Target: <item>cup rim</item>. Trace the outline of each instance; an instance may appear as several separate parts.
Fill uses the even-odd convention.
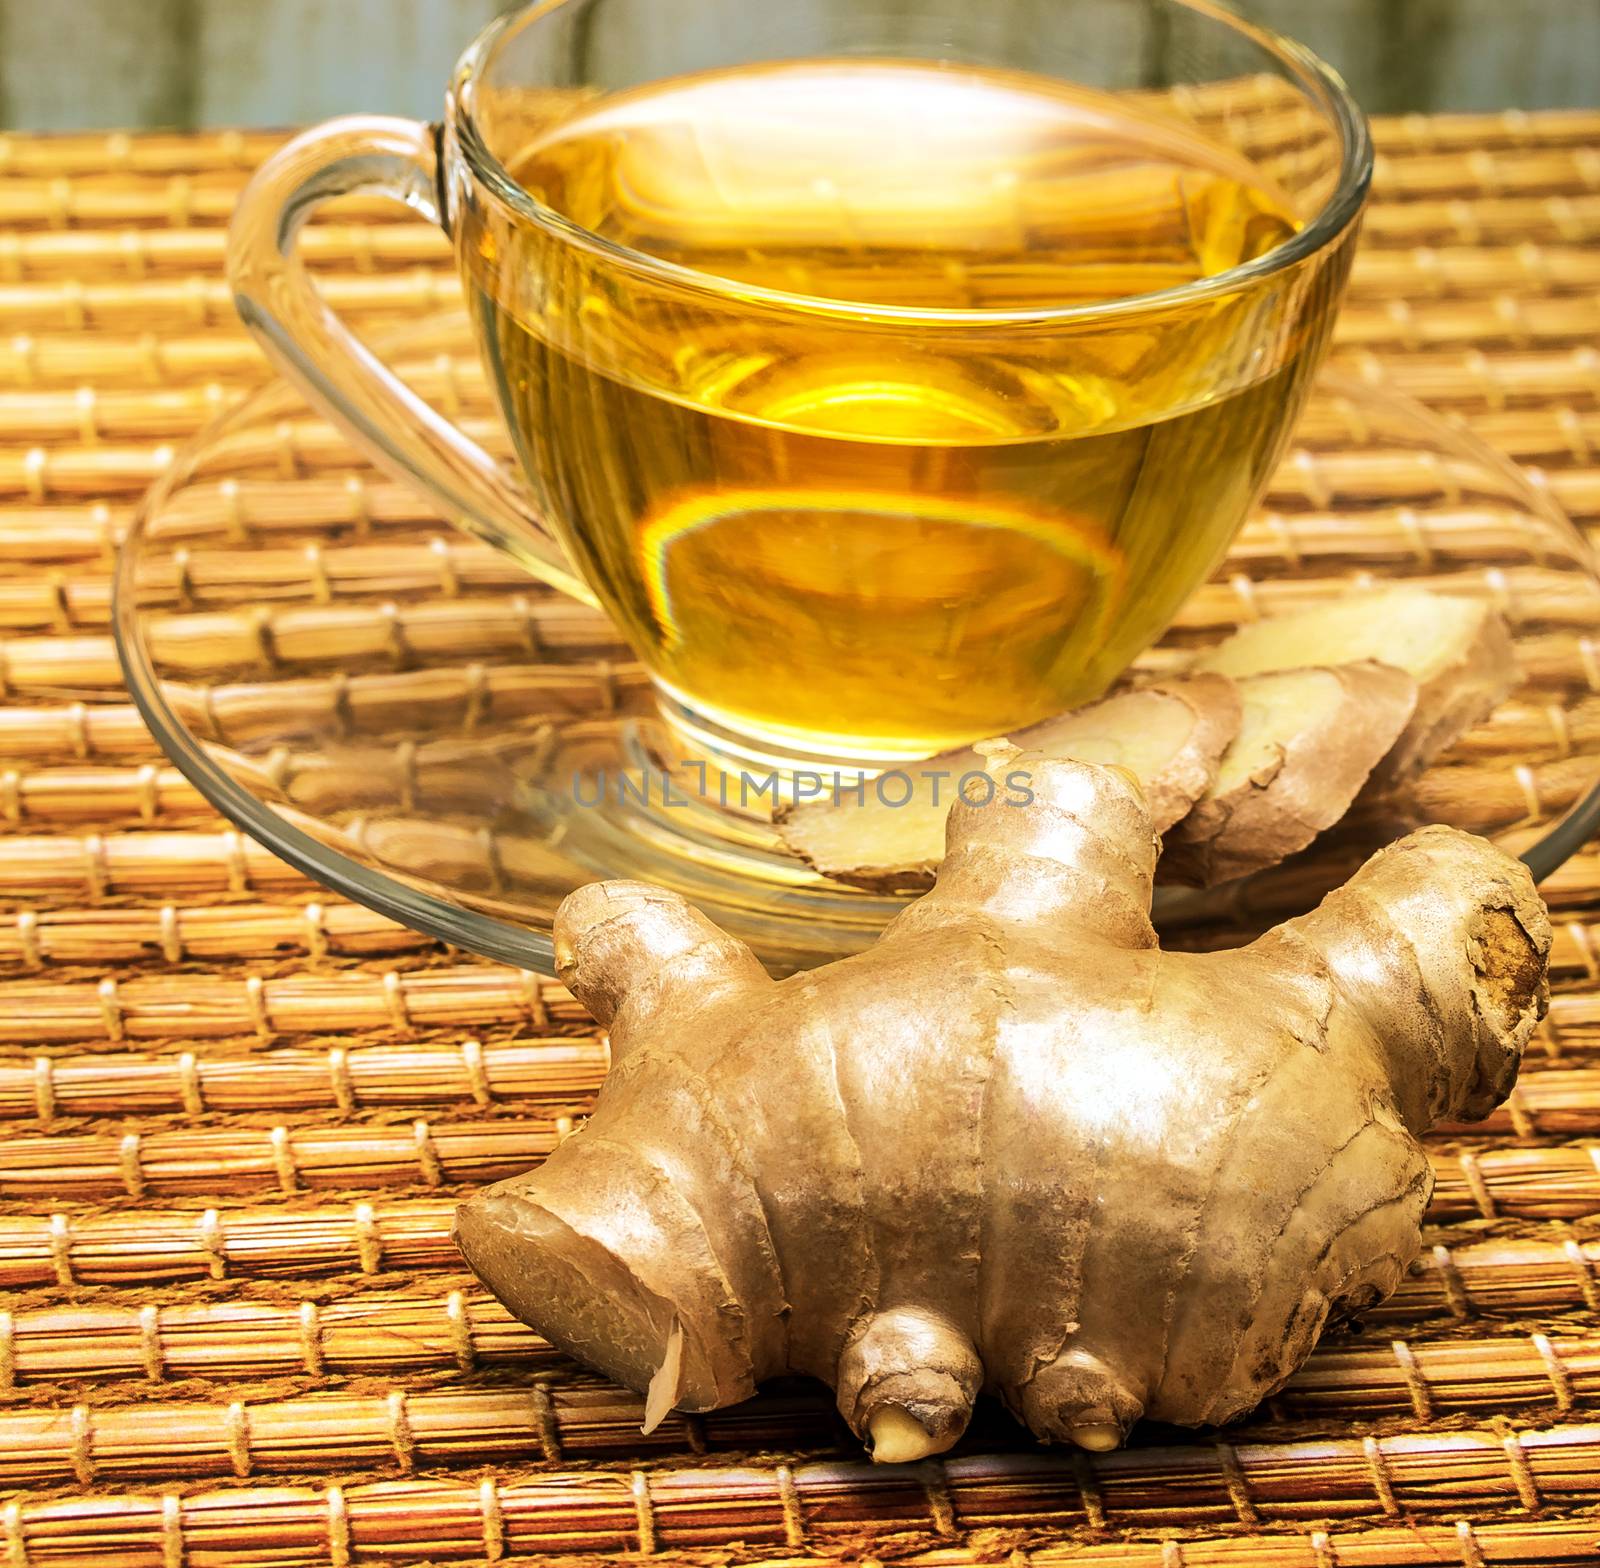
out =
[[[1287,270],[1330,246],[1359,217],[1371,182],[1374,156],[1368,121],[1340,74],[1307,47],[1275,30],[1245,19],[1220,0],[1168,0],[1235,30],[1273,56],[1328,115],[1342,139],[1338,181],[1325,203],[1294,235],[1261,256],[1212,275],[1174,287],[1088,304],[1002,309],[897,306],[801,293],[737,280],[667,260],[604,237],[541,202],[519,184],[489,148],[474,117],[474,86],[498,53],[517,33],[578,0],[534,0],[503,13],[479,34],[459,58],[447,103],[450,127],[475,178],[497,201],[525,220],[612,263],[680,289],[795,314],[820,315],[852,322],[970,328],[1093,323],[1157,311],[1231,294]]]

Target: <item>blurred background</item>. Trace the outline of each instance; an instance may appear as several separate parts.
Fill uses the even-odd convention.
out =
[[[38,130],[123,127],[283,126],[355,110],[437,115],[449,66],[473,33],[504,8],[506,0],[0,0],[0,126]],[[1297,37],[1339,67],[1371,113],[1600,106],[1600,0],[1249,0],[1238,8]],[[755,7],[785,0],[750,0]]]

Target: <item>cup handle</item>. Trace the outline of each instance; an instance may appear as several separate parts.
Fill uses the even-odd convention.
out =
[[[351,194],[386,196],[448,230],[440,193],[438,128],[410,119],[364,115],[336,118],[292,139],[258,170],[239,200],[228,234],[227,272],[239,315],[279,370],[387,471],[424,491],[453,523],[510,554],[537,578],[592,606],[596,599],[573,569],[558,541],[515,483],[485,451],[423,401],[366,348],[323,301],[298,255],[295,243],[302,225],[324,201]]]

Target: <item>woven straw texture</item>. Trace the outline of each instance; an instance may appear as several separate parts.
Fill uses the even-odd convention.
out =
[[[224,224],[240,184],[275,139],[233,133],[206,137],[0,138],[0,1287],[0,1557],[8,1568],[354,1565],[607,1558],[800,1564],[822,1559],[1209,1568],[1600,1563],[1600,847],[1578,854],[1545,889],[1557,914],[1556,1001],[1513,1100],[1489,1122],[1432,1141],[1438,1180],[1423,1263],[1394,1299],[1337,1338],[1247,1428],[1092,1457],[1034,1450],[992,1412],[953,1456],[922,1468],[872,1469],[818,1390],[799,1387],[640,1437],[640,1400],[572,1367],[467,1278],[447,1234],[457,1193],[535,1162],[581,1119],[606,1067],[605,1044],[559,985],[450,951],[324,893],[221,822],[158,753],[120,690],[108,632],[108,566],[132,505],[183,438],[267,371],[231,315],[220,275]],[[1519,461],[1592,533],[1600,519],[1600,114],[1410,119],[1379,124],[1378,194],[1338,339],[1345,364],[1449,411]],[[331,299],[367,332],[453,302],[457,291],[438,235],[370,202],[314,226],[305,245]],[[1541,713],[1508,714],[1499,740],[1554,777],[1577,729],[1600,728],[1600,657],[1580,639],[1590,689],[1555,730]]]

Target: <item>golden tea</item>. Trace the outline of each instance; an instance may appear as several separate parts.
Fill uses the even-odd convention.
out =
[[[1272,465],[1320,349],[1344,263],[1282,289],[1187,290],[1159,308],[1060,314],[1189,285],[1263,256],[1297,230],[1289,202],[1236,153],[1151,105],[1024,74],[889,60],[814,60],[717,71],[579,99],[544,114],[506,165],[519,184],[571,226],[513,227],[468,209],[458,237],[494,376],[534,493],[581,571],[664,688],[711,721],[773,744],[839,756],[911,756],[1022,725],[1095,695],[1168,624],[1182,600],[1216,563]]]

